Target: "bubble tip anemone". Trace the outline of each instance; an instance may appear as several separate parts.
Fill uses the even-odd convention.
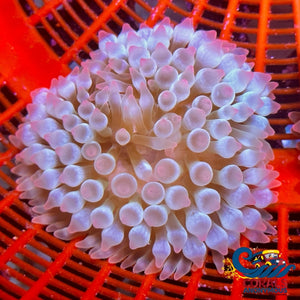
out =
[[[152,29],[143,24],[137,32],[125,24],[119,36],[99,31],[99,50],[91,52],[91,59],[83,63],[83,67],[74,69],[67,77],[60,77],[52,81],[50,89],[40,89],[32,93],[33,102],[27,106],[28,115],[10,140],[22,150],[16,157],[17,166],[12,170],[20,176],[17,182],[23,198],[27,197],[36,215],[31,221],[47,225],[47,230],[59,238],[69,240],[80,233],[88,234],[77,246],[89,251],[92,258],[107,258],[125,268],[133,266],[133,271],[149,273],[161,271],[160,280],[173,275],[176,280],[191,270],[202,268],[209,249],[218,271],[222,270],[222,257],[231,249],[237,249],[241,234],[254,242],[266,242],[268,238],[265,233],[274,233],[267,224],[269,217],[262,208],[276,201],[277,195],[269,189],[276,185],[277,174],[267,166],[273,152],[265,139],[272,131],[265,116],[276,111],[278,106],[273,99],[270,75],[250,71],[252,66],[246,63],[245,51],[228,42],[217,39],[215,32],[194,31],[191,18],[173,27],[167,18]],[[255,94],[259,99],[252,105],[248,100]],[[235,220],[234,225],[228,222],[229,215]]]

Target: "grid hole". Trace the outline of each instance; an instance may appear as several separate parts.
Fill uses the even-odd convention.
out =
[[[248,4],[251,2],[247,1],[245,2],[247,3],[241,3],[238,8],[238,11],[241,11],[246,12],[252,14],[258,14],[259,12],[259,5],[253,4]],[[258,19],[258,16],[257,17]]]
[[[205,18],[209,20],[216,21],[214,22],[222,23],[224,18],[224,15],[221,14],[213,11],[205,10],[204,15],[203,13],[203,18]]]
[[[247,28],[255,28],[256,30],[258,23],[259,22],[255,19],[238,18],[236,20],[236,25],[242,28],[244,27]]]
[[[209,0],[208,3],[209,4],[213,6],[219,7],[222,8],[226,8],[227,6],[227,1],[213,0]]]
[[[267,52],[266,55],[267,58],[275,59],[279,59],[286,58],[291,56],[293,52],[293,50],[289,49],[270,49],[265,52]]]
[[[295,41],[295,35],[293,34],[285,34],[287,35],[279,34],[281,35],[277,34],[279,35],[268,35],[268,42],[274,44],[279,44],[294,43]]]
[[[294,29],[294,22],[292,20],[288,19],[283,20],[281,19],[271,19],[269,23],[269,28],[274,29],[290,29],[293,33]]]
[[[291,13],[293,12],[293,8],[291,4],[274,4],[272,5],[271,6],[271,12],[277,14],[284,14]]]

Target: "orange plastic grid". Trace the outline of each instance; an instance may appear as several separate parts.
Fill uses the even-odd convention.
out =
[[[285,126],[290,123],[286,113],[300,108],[299,93],[300,35],[300,0],[201,0],[197,1],[167,0],[36,0],[9,0],[0,2],[0,198],[0,299],[198,299],[253,299],[252,293],[244,295],[241,281],[227,279],[217,273],[209,256],[204,269],[184,276],[180,281],[168,280],[160,282],[155,275],[145,276],[121,269],[104,261],[90,259],[88,255],[75,248],[75,241],[68,243],[58,240],[44,231],[42,226],[31,224],[29,210],[26,204],[17,197],[14,178],[10,171],[17,150],[8,142],[8,135],[14,132],[22,119],[24,106],[30,101],[29,92],[35,88],[49,85],[51,78],[67,74],[71,68],[88,57],[88,53],[97,47],[97,31],[101,29],[118,33],[123,23],[128,21],[134,29],[143,21],[152,27],[164,16],[169,16],[175,24],[185,17],[191,16],[197,29],[215,29],[221,38],[234,41],[237,45],[250,49],[248,60],[255,62],[255,70],[269,72],[279,85],[275,92],[278,101],[282,106],[281,111],[269,119],[276,133],[270,140],[275,152],[275,159],[272,163],[279,172],[281,182],[279,202],[269,209],[274,217],[272,224],[278,228],[278,234],[269,245],[253,245],[244,239],[242,245],[261,248],[278,249],[296,266],[296,270],[288,274],[288,295],[276,296],[276,299],[299,299],[300,295],[300,221],[299,180],[300,170],[296,149],[282,149],[282,141],[297,139],[291,134],[285,133]],[[273,299],[274,297],[261,295],[260,299]]]

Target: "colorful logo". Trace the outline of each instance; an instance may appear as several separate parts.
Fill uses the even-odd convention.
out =
[[[231,278],[244,279],[244,293],[262,293],[285,294],[287,291],[287,281],[285,278],[289,271],[294,270],[296,267],[292,264],[289,265],[282,257],[281,253],[277,250],[252,251],[250,248],[242,247],[235,251],[231,260],[227,258],[224,265],[224,273],[227,278]]]

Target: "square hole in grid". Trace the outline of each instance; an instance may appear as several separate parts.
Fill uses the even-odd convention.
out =
[[[240,27],[251,28],[257,28],[258,26],[258,21],[257,19],[243,18],[236,18],[235,25]]]
[[[290,34],[276,34],[268,35],[268,43],[273,44],[283,44],[283,47],[286,43],[287,44],[295,43],[295,37],[294,33]]]
[[[278,88],[295,88],[299,87],[299,79],[297,78],[295,78],[290,79],[285,79],[279,80],[281,79],[276,80],[272,80],[278,82],[279,85]]]
[[[257,38],[256,34],[248,33],[244,32],[243,29],[240,29],[240,30],[233,32],[231,38],[234,41],[232,42],[237,42],[248,43],[250,49],[253,49],[253,53],[249,53],[248,56],[251,57],[255,57],[255,53],[254,49],[256,48],[256,38]],[[246,48],[248,48],[247,46]]]
[[[284,43],[279,49],[268,49],[266,53],[266,57],[271,59],[275,59],[288,58],[293,56],[294,51],[295,50],[291,48],[291,49],[285,47]]]
[[[207,9],[206,8],[202,16],[202,17],[208,20],[209,20],[219,23],[223,23],[224,17],[224,15],[220,13]]]
[[[259,12],[259,4],[250,4],[250,1],[241,0],[238,8],[237,11],[241,11],[247,13],[254,14],[258,14]]]
[[[52,49],[56,55],[61,56],[66,52],[63,49],[51,35],[44,26],[43,23],[39,22],[41,23],[37,23],[35,27],[41,36],[47,43]]]
[[[290,29],[291,32],[295,31],[294,30],[294,23],[293,19],[271,19],[269,22],[269,28],[274,29]]]
[[[298,65],[297,63],[287,64],[272,64],[274,63],[266,65],[266,72],[268,73],[285,74],[298,72]]]
[[[287,3],[281,4],[284,2],[280,1],[282,2],[278,4],[272,4],[270,8],[272,13],[279,14],[284,14],[291,13],[293,12],[293,8],[292,4],[289,3],[285,4]]]
[[[279,83],[279,87],[284,88],[298,88],[300,86],[299,81],[298,74],[300,73],[296,72],[292,72],[294,73],[290,73],[290,74],[292,78],[286,78],[288,79],[283,78]]]
[[[209,0],[208,3],[210,5],[217,7],[224,8],[224,9],[226,8],[228,3],[226,2],[228,1],[218,0]]]

